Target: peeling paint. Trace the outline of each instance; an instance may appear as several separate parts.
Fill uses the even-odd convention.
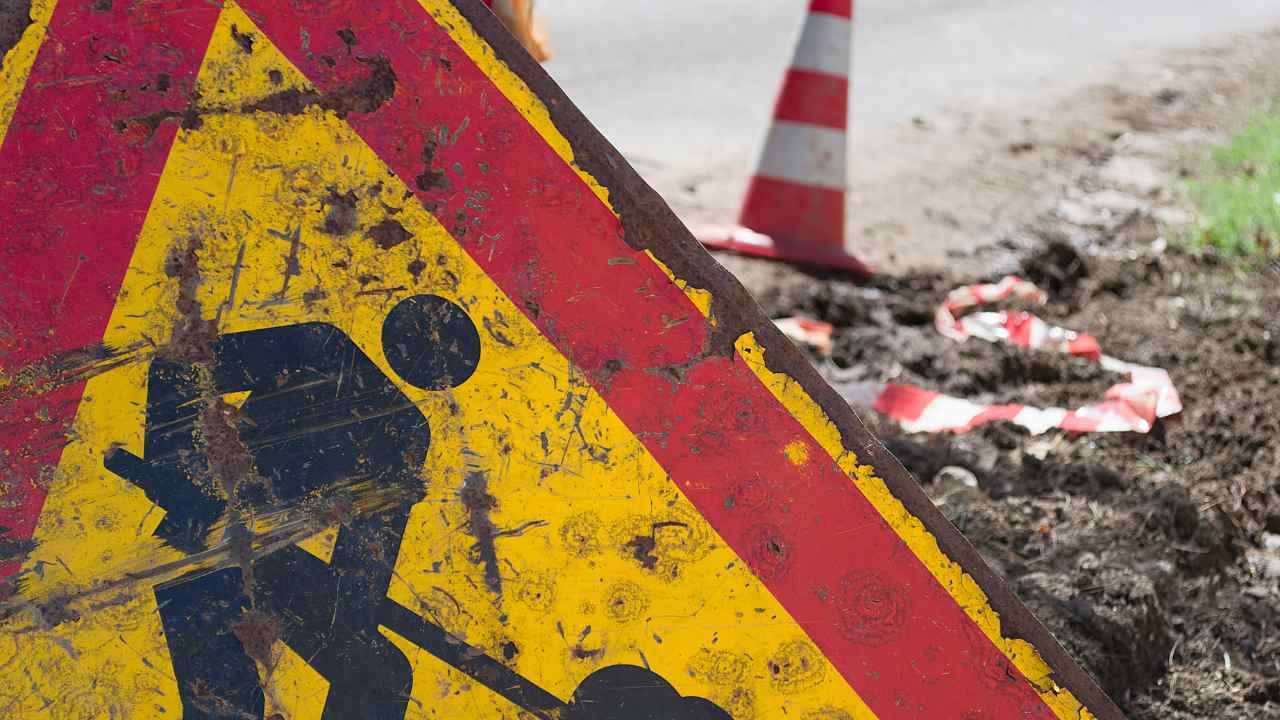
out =
[[[15,571],[0,606],[0,630],[15,644],[14,666],[36,689],[0,687],[0,706],[26,718],[88,705],[118,716],[155,711],[275,717],[406,717],[410,706],[445,717],[508,716],[586,720],[599,707],[621,708],[635,717],[746,718],[773,711],[808,720],[949,712],[1056,717],[1115,717],[1106,702],[936,513],[919,490],[653,194],[475,3],[263,3],[192,4],[175,26],[167,3],[61,3],[49,33],[76,52],[37,62],[0,165],[0,192],[22,186],[40,213],[13,202],[0,236],[47,268],[5,306],[7,326],[39,327],[0,341],[0,390],[14,503],[40,514],[0,546],[0,564]],[[58,109],[61,127],[30,122],[33,111]]]
[[[472,472],[467,475],[459,495],[468,517],[467,530],[476,540],[472,548],[473,562],[483,566],[485,583],[489,590],[499,597],[502,593],[502,580],[494,540],[498,532],[490,518],[490,513],[498,504],[497,498],[488,493],[488,478],[481,472]]]

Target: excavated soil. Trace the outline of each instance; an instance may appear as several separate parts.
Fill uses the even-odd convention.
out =
[[[1147,251],[1128,261],[1102,263],[1047,239],[1044,250],[1026,258],[1023,274],[1043,282],[1046,270],[1072,278],[1057,288],[1060,300],[1036,309],[1045,319],[1096,333],[1108,354],[1169,369],[1187,408],[1149,434],[1034,435],[1009,424],[988,425],[964,435],[906,435],[866,410],[864,418],[1020,596],[1135,720],[1197,718],[1280,718],[1280,551],[1267,549],[1269,535],[1280,539],[1280,303],[1280,270],[1244,270],[1209,253]],[[838,387],[849,379],[896,380],[977,400],[1073,407],[1096,401],[1118,377],[1082,360],[974,341],[956,344],[933,331],[932,311],[955,281],[932,275],[877,280],[869,285],[804,275],[806,281],[758,289],[760,302],[775,318],[801,312],[837,325],[832,357],[812,356]],[[955,482],[956,467],[972,472],[977,489]]]
[[[1112,142],[1094,146],[1034,219],[999,231],[995,242],[958,258],[947,271],[906,271],[865,281],[730,256],[718,257],[745,282],[772,318],[803,314],[836,326],[831,357],[806,350],[837,389],[865,382],[901,381],[978,401],[1076,407],[1100,400],[1107,387],[1122,379],[1084,360],[975,341],[954,343],[935,332],[932,313],[951,288],[1013,272],[1038,282],[1053,298],[1034,311],[1049,322],[1094,334],[1109,356],[1168,369],[1183,399],[1185,412],[1161,422],[1151,434],[1032,434],[1009,424],[993,424],[962,435],[908,435],[864,408],[858,411],[988,561],[1134,720],[1210,718],[1280,719],[1280,309],[1280,259],[1243,262],[1187,247],[1176,239],[1195,221],[1178,189],[1179,177],[1195,172],[1206,142],[1224,129],[1209,108],[1180,114],[1169,109],[1169,93],[1127,97],[1131,112]]]

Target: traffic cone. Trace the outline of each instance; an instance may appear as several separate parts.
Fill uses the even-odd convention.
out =
[[[699,233],[699,240],[708,247],[871,275],[870,266],[846,249],[844,222],[847,152],[848,92],[851,48],[853,0],[811,0],[806,21],[775,107],[774,118],[757,169],[749,185],[736,227],[711,228]]]
[[[541,26],[534,17],[534,0],[482,0],[533,57],[539,62],[547,62],[551,56],[550,48],[546,35]]]

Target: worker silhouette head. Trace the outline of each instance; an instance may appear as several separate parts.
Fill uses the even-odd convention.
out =
[[[440,390],[460,386],[476,371],[480,356],[480,338],[475,324],[460,306],[437,295],[415,295],[399,302],[386,317],[382,329],[382,344],[385,357],[396,374],[407,383],[424,390]]]

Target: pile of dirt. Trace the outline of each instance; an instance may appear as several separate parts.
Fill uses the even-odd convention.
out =
[[[1172,219],[1187,216],[1170,187],[1137,194],[1114,170],[1124,150],[1118,148],[1075,180],[1049,212],[1007,236],[1018,238],[977,251],[986,276],[953,277],[937,272],[883,276],[866,281],[722,255],[772,317],[804,314],[835,325],[834,353],[810,357],[837,388],[852,381],[904,382],[978,401],[1076,407],[1101,400],[1107,387],[1124,379],[1084,360],[976,341],[957,344],[936,333],[932,315],[950,288],[1015,272],[1036,282],[1053,297],[1035,312],[1051,323],[1092,333],[1108,355],[1169,370],[1186,408],[1147,434],[1034,435],[1009,424],[988,425],[963,435],[908,435],[869,411],[859,412],[995,569],[1134,720],[1213,718],[1280,718],[1280,414],[1280,264],[1246,265],[1160,238]]]
[[[1147,434],[1033,435],[1011,424],[993,424],[962,435],[908,435],[868,410],[858,411],[997,571],[1134,720],[1213,718],[1280,719],[1280,356],[1280,265],[1244,267],[1211,252],[1186,250],[1175,240],[1196,218],[1179,191],[1181,179],[1195,173],[1211,143],[1222,140],[1258,106],[1280,95],[1279,29],[1166,56],[1140,69],[1125,64],[1106,85],[1082,89],[1049,108],[994,108],[974,133],[905,128],[891,154],[902,162],[853,180],[852,243],[887,272],[867,281],[731,256],[719,256],[773,318],[805,314],[836,326],[831,356],[809,355],[837,390],[869,382],[903,382],[985,403],[1011,402],[1071,408],[1100,401],[1108,387],[1124,379],[1084,360],[976,341],[953,343],[934,330],[932,315],[950,289],[1015,273],[1036,282],[1052,299],[1034,312],[1053,324],[1094,334],[1109,356],[1169,370],[1186,409]]]
[[[1045,320],[1097,334],[1106,353],[1169,370],[1187,406],[1182,414],[1160,424],[1152,434],[1032,435],[1010,424],[989,425],[960,436],[907,435],[868,412],[861,413],[1016,592],[1134,719],[1280,718],[1280,437],[1280,271],[1245,271],[1211,253],[1139,247],[1124,260],[1100,261],[1050,235],[1022,261],[1022,272],[1055,292],[1055,300],[1036,310]],[[788,270],[755,292],[772,317],[803,313],[836,325],[834,354],[811,357],[830,378],[908,382],[974,400],[1072,407],[1098,401],[1120,377],[1080,359],[973,341],[955,344],[933,330],[932,312],[956,281],[937,275],[877,279],[868,284]],[[979,489],[958,493],[940,477],[958,466],[974,474]]]

